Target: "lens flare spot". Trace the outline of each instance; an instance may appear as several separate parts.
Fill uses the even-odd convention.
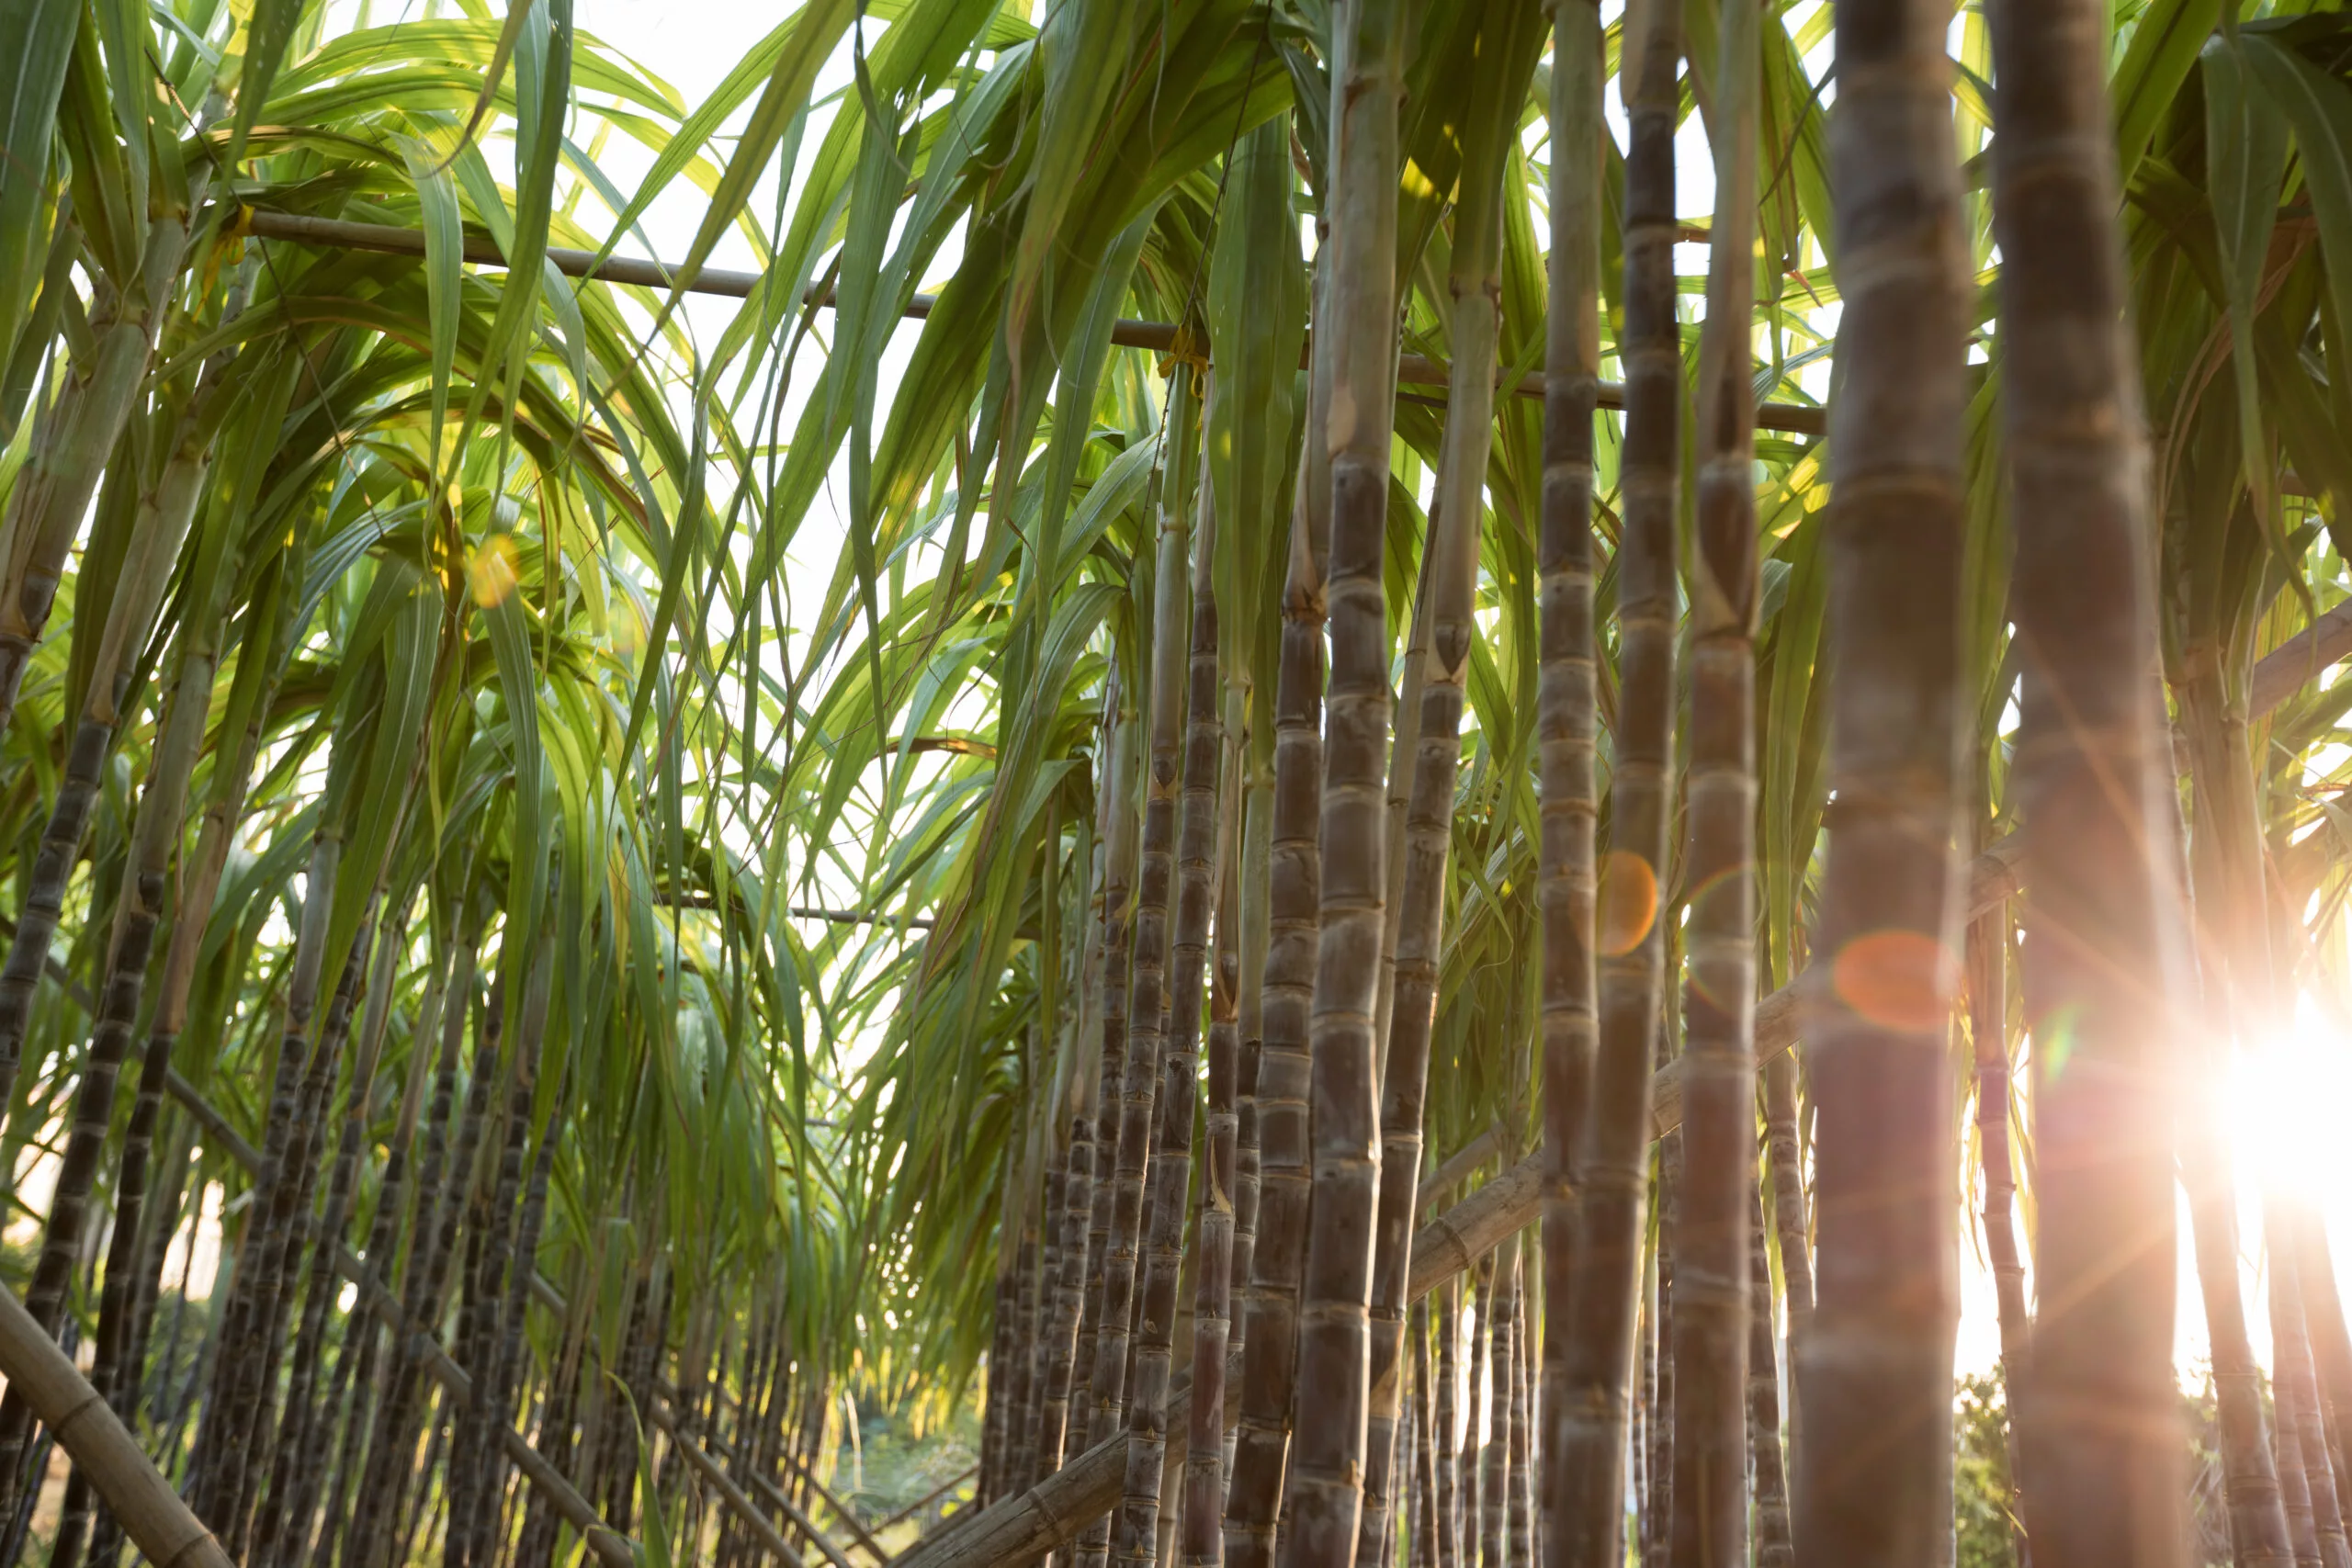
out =
[[[1633,852],[1619,851],[1607,855],[1600,888],[1598,952],[1604,957],[1622,956],[1632,952],[1648,934],[1657,916],[1658,892],[1657,875],[1646,861]]]
[[[468,563],[469,588],[476,604],[486,610],[503,603],[519,582],[518,555],[511,537],[503,533],[490,536],[473,552]]]
[[[1837,996],[1865,1020],[1884,1028],[1923,1032],[1941,1026],[1958,973],[1958,963],[1949,949],[1931,937],[1911,931],[1881,931],[1853,940],[1839,953],[1833,968]]]

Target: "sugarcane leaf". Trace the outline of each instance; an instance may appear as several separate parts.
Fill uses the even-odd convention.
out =
[[[2266,532],[2278,527],[2275,480],[2269,467],[2259,398],[2254,321],[2267,275],[2270,243],[2286,169],[2287,121],[2254,78],[2239,41],[2217,35],[2203,51],[2211,196],[2226,291],[2243,463]]]
[[[2327,263],[2326,275],[2337,321],[2352,323],[2352,91],[2339,79],[2322,73],[2300,56],[2263,34],[2241,34],[2242,47],[2264,92],[2280,107],[2292,128],[2302,183],[2309,195]]]
[[[434,163],[428,146],[414,139],[401,139],[402,154],[416,194],[424,235],[431,367],[432,423],[430,449],[437,465],[441,459],[451,377],[457,350],[463,287],[463,235],[455,182],[448,170],[448,160]],[[517,0],[518,8],[529,0]]]
[[[765,87],[739,137],[718,189],[678,270],[681,286],[697,276],[723,233],[743,209],[788,125],[803,112],[817,73],[846,32],[855,11],[855,0],[808,0],[788,39],[778,51]]]
[[[6,150],[0,161],[0,363],[12,355],[31,300],[49,222],[50,141],[80,23],[81,7],[68,0],[14,0],[0,8],[0,147]]]
[[[432,172],[444,173],[459,152],[472,146],[483,120],[489,112],[504,80],[506,70],[531,18],[535,0],[510,0],[507,13],[483,72],[481,87],[458,133],[457,147]],[[287,5],[290,0],[260,0],[261,4]]]
[[[1142,11],[1123,0],[1070,0],[1050,10],[1039,41],[1044,76],[1038,151],[1027,181],[1027,200],[1007,290],[1008,335],[1012,351],[1019,353],[1046,282],[1053,250],[1064,238],[1062,219],[1083,189],[1085,170],[1099,160],[1103,135],[1102,117],[1115,100]]]
[[[2132,39],[2110,82],[2120,184],[2129,187],[2162,122],[2203,51],[2210,57],[2209,40],[2222,12],[2222,0],[2153,0],[2140,13]]]
[[[245,33],[245,51],[238,87],[236,111],[228,145],[221,160],[224,165],[232,167],[243,158],[248,136],[257,122],[306,9],[302,0],[255,0]]]

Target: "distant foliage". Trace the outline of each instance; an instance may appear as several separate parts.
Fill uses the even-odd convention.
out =
[[[1954,1503],[1957,1568],[2016,1568],[2010,1498],[2012,1482],[2007,1450],[2007,1411],[2004,1383],[1997,1371],[1988,1376],[1966,1375],[1961,1380],[1954,1405]]]

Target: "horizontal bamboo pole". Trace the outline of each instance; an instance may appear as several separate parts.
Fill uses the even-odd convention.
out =
[[[2320,615],[2307,628],[2257,662],[2250,678],[2248,702],[2249,716],[2258,718],[2282,704],[2327,668],[2352,655],[2352,600]]]
[[[233,1568],[232,1560],[178,1495],[100,1395],[12,1292],[0,1288],[0,1372],[65,1449],[146,1559],[159,1568]]]
[[[423,256],[426,240],[421,231],[251,209],[245,220],[248,231],[259,237],[323,247]],[[660,261],[597,254],[584,250],[548,246],[548,262],[564,276],[662,290],[678,288],[679,268]],[[1826,407],[1765,402],[1755,411],[1758,428],[1802,434],[1825,435],[1828,425]],[[1176,351],[1183,336],[1177,324],[1120,317],[1113,325],[1111,343],[1166,354]],[[746,299],[763,280],[763,274],[704,266],[684,286],[683,292]],[[1450,367],[1428,356],[1406,354],[1397,360],[1396,379],[1402,385],[1443,387],[1449,384]],[[463,240],[464,259],[478,265],[504,266],[503,254],[488,236],[469,232]],[[1498,376],[1498,386],[1513,396],[1539,399],[1544,395],[1542,375]],[[1612,410],[1623,407],[1623,388],[1619,383],[1600,382],[1598,389],[1597,406]],[[909,319],[926,319],[937,303],[935,295],[915,294],[901,313]],[[808,303],[822,308],[832,304],[831,293],[813,289]]]

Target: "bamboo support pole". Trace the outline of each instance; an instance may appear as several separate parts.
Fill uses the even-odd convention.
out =
[[[936,1502],[946,1494],[973,1478],[977,1472],[977,1466],[971,1466],[934,1488],[930,1492],[871,1527],[876,1533],[889,1529]]]
[[[1424,1208],[1441,1199],[1448,1190],[1473,1173],[1495,1154],[1502,1140],[1502,1130],[1498,1126],[1489,1128],[1475,1136],[1446,1159],[1420,1184],[1416,1195],[1417,1205]]]
[[[500,1438],[505,1453],[526,1480],[545,1496],[560,1517],[571,1525],[605,1568],[639,1568],[635,1548],[628,1538],[613,1529],[589,1502],[517,1430],[503,1426]],[[337,1247],[336,1270],[353,1283],[371,1312],[396,1335],[414,1333],[420,1341],[422,1369],[439,1384],[455,1405],[461,1408],[471,1399],[471,1380],[430,1337],[408,1325],[400,1303],[378,1280],[359,1258],[346,1247]],[[788,1547],[779,1559],[789,1568],[805,1568]]]
[[[12,1292],[0,1290],[0,1374],[62,1445],[102,1497],[142,1555],[160,1568],[233,1568],[231,1558],[145,1454],[106,1402]]]
[[[687,1463],[706,1478],[774,1558],[790,1568],[807,1568],[804,1561],[789,1545],[772,1523],[706,1450],[681,1432],[673,1411],[665,1401],[651,1402],[650,1411],[654,1425],[670,1437],[675,1448]],[[822,1536],[814,1536],[838,1568],[854,1568]],[[813,1525],[803,1525],[798,1510],[786,1504],[786,1510],[798,1527],[813,1531]]]
[[[786,1516],[796,1529],[819,1548],[834,1568],[855,1568],[854,1562],[786,1492],[766,1476],[754,1473],[752,1483],[760,1494]],[[871,1546],[877,1562],[887,1562],[888,1554],[876,1546]],[[804,1476],[816,1485],[813,1475],[796,1464]]]
[[[420,257],[425,253],[422,231],[256,209],[245,215],[246,231],[259,237],[319,246]],[[547,261],[564,276],[662,290],[678,288],[678,268],[668,263],[551,246],[546,250]],[[1170,355],[1184,346],[1185,334],[1178,324],[1122,318],[1113,326],[1111,344]],[[1826,407],[1766,402],[1756,409],[1758,428],[1815,436],[1826,434]],[[704,266],[683,287],[683,292],[747,299],[763,278],[763,274]],[[1396,379],[1402,385],[1443,388],[1449,383],[1449,366],[1426,356],[1406,354],[1396,361]],[[476,265],[504,266],[503,254],[488,236],[469,232],[464,239],[464,260]],[[1498,375],[1498,389],[1512,396],[1540,399],[1544,390],[1541,374]],[[937,303],[935,295],[912,295],[902,312],[909,319],[926,319]],[[1598,406],[1621,410],[1624,392],[1620,383],[1599,383]],[[808,304],[821,308],[832,303],[829,291],[812,290]]]

